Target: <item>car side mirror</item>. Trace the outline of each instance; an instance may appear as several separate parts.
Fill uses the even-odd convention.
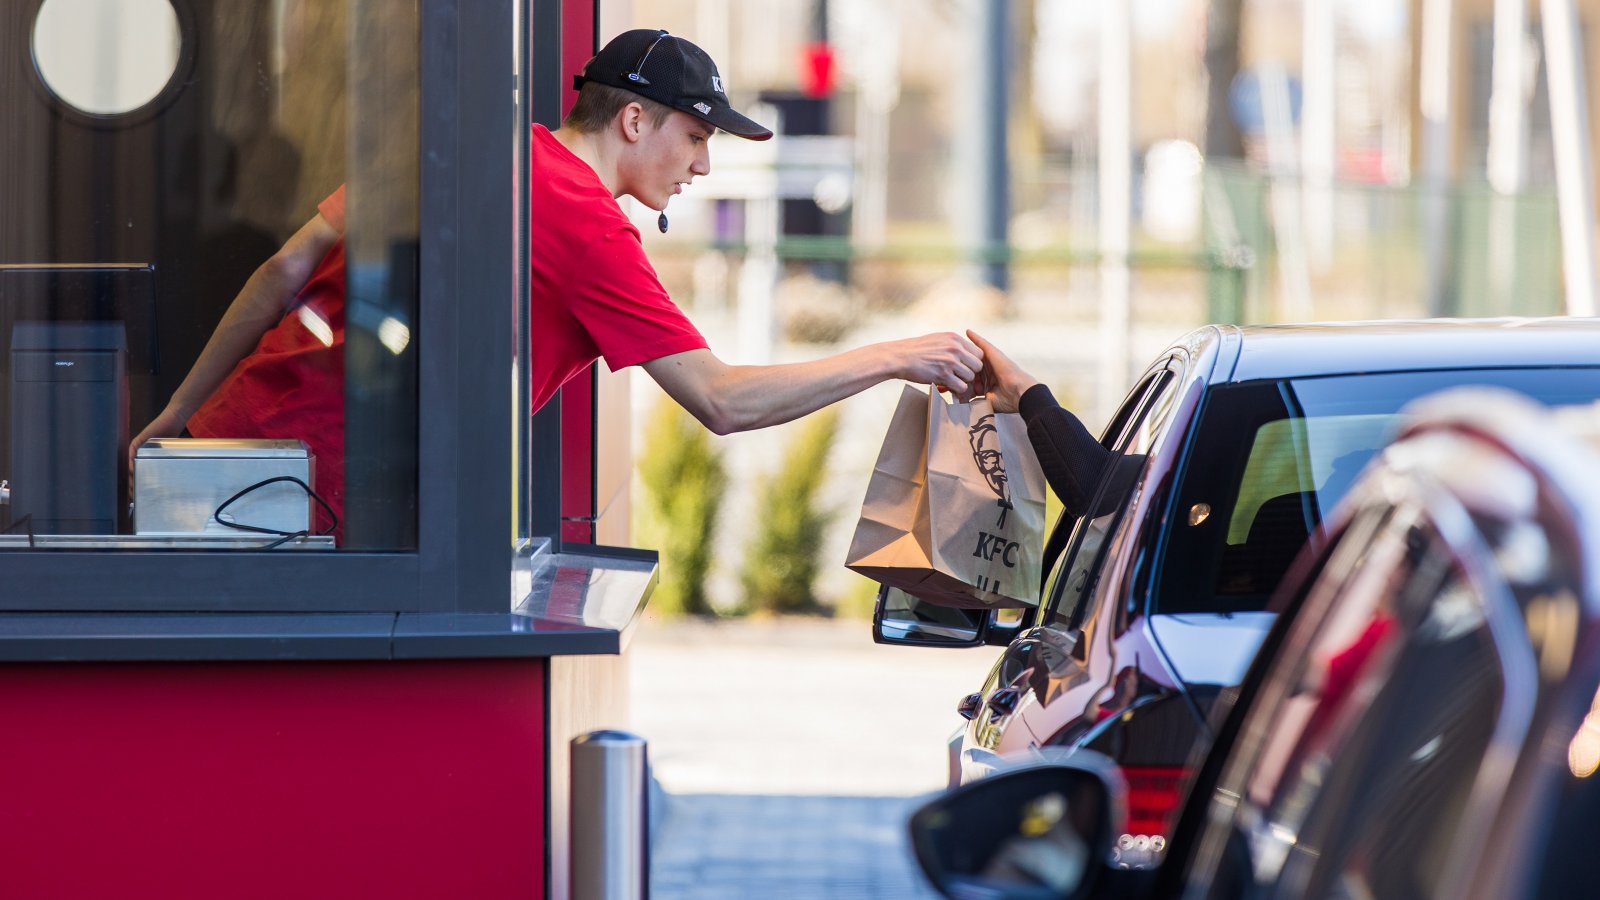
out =
[[[1092,751],[1078,751],[1066,762],[1004,771],[945,792],[914,812],[909,823],[915,857],[931,883],[947,898],[1082,898],[1088,895],[1110,858],[1113,836],[1123,828],[1125,792],[1113,762]]]
[[[881,585],[876,600],[873,621],[874,642],[886,644],[935,647],[971,647],[983,645],[989,628],[989,610],[966,609],[928,603],[897,588]]]

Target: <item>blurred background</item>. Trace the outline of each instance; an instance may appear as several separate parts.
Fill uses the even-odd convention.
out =
[[[931,330],[972,328],[991,338],[1096,428],[1156,350],[1201,323],[1562,314],[1573,281],[1576,313],[1593,303],[1593,114],[1582,38],[1600,15],[1600,2],[1517,0],[1142,0],[1113,4],[1060,0],[634,0],[602,7],[602,35],[631,27],[661,27],[702,44],[718,61],[734,101],[779,133],[770,143],[714,138],[711,173],[672,201],[670,235],[645,228],[647,248],[669,290],[730,362],[782,362]],[[889,384],[804,423],[706,444],[720,467],[687,480],[723,479],[720,504],[693,503],[703,530],[732,536],[691,566],[686,609],[858,612],[870,606],[869,591],[838,564],[898,387]],[[659,408],[653,383],[634,379],[634,456],[645,461],[635,493],[635,535],[647,546],[669,542],[650,506],[684,528],[685,502],[651,490],[686,483],[654,447],[695,440]],[[793,560],[744,561],[751,544],[792,545],[804,532],[824,547],[810,586],[770,586],[780,597],[750,596],[762,574]],[[808,498],[827,521],[791,521],[783,534],[758,534],[776,513]],[[1584,252],[1564,254],[1560,188],[1568,197],[1568,240]]]
[[[779,133],[767,144],[715,137],[711,172],[672,201],[670,234],[656,233],[653,211],[636,209],[647,249],[667,287],[727,361],[788,362],[933,330],[976,329],[1015,358],[1097,431],[1150,357],[1201,324],[1594,312],[1594,101],[1584,47],[1600,17],[1600,0],[1127,0],[634,0],[601,8],[603,38],[629,27],[663,28],[701,44],[718,62],[734,104]],[[609,389],[632,392],[633,542],[663,549],[663,577],[635,658],[635,716],[669,792],[810,793],[772,763],[798,754],[867,768],[835,779],[846,794],[906,795],[942,784],[939,735],[955,730],[958,695],[977,688],[997,650],[927,651],[871,647],[868,622],[875,586],[841,565],[867,480],[901,385],[889,383],[790,426],[712,439],[675,409],[648,378],[620,375]],[[756,751],[719,715],[685,719],[668,699],[675,691],[719,690],[729,670],[696,671],[695,652],[740,645],[793,662],[794,690],[779,703],[805,724]],[[856,667],[857,683],[883,686],[856,709],[807,663]],[[850,745],[891,747],[877,764],[838,750],[842,733]],[[921,718],[885,718],[884,710],[928,699]],[[717,783],[708,785],[687,761],[716,758]],[[803,629],[773,630],[772,616],[811,615]]]

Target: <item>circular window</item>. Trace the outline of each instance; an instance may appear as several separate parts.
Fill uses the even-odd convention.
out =
[[[172,79],[180,61],[181,37],[178,15],[169,0],[43,0],[36,15],[32,35],[32,54],[41,79],[55,97],[76,110],[95,116],[115,116],[137,110],[157,98]]]

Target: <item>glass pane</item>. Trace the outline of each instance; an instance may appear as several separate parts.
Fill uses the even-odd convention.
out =
[[[416,546],[417,462],[418,24],[415,6],[367,0],[329,4],[301,0],[196,6],[149,0],[50,0],[0,6],[0,33],[28,36],[0,47],[0,209],[0,450],[0,473],[11,493],[0,507],[0,547],[256,548],[405,550]],[[83,42],[113,48],[151,27],[149,9],[167,11],[158,47],[141,40],[138,53],[96,53],[96,71],[60,75],[61,61],[80,58]]]
[[[171,81],[180,60],[181,37],[177,13],[168,0],[43,0],[32,24],[31,50],[40,78],[53,95],[76,109],[89,114],[110,115],[132,112],[157,98]]]
[[[1303,544],[1393,432],[1398,410],[1423,395],[1457,385],[1495,385],[1520,391],[1549,405],[1588,401],[1600,390],[1600,368],[1414,372],[1318,378],[1226,385],[1211,389],[1180,484],[1179,504],[1160,566],[1161,582],[1153,602],[1161,613],[1240,612],[1262,610]]]
[[[1295,735],[1278,780],[1255,838],[1259,871],[1276,881],[1279,896],[1436,896],[1457,825],[1497,717],[1503,688],[1498,657],[1483,615],[1484,602],[1430,535],[1414,534],[1407,560],[1359,619],[1340,609],[1315,639],[1295,702],[1303,704],[1304,717],[1290,716],[1287,704],[1277,717],[1282,733]]]
[[[1114,453],[1103,473],[1089,512],[1079,521],[1071,546],[1058,563],[1048,587],[1051,619],[1064,618],[1070,626],[1081,625],[1086,614],[1085,601],[1092,596],[1091,587],[1100,565],[1103,547],[1119,519],[1149,452],[1162,433],[1175,396],[1175,376],[1170,370],[1155,376],[1149,393],[1139,399],[1140,405],[1114,430],[1108,432],[1103,441]]]

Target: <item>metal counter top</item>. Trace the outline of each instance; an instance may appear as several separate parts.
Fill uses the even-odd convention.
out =
[[[456,659],[619,654],[625,648],[638,617],[658,581],[655,553],[634,550],[582,547],[583,552],[552,552],[542,549],[520,560],[512,576],[512,604],[506,613],[116,613],[112,612],[0,613],[0,662],[238,661]]]

